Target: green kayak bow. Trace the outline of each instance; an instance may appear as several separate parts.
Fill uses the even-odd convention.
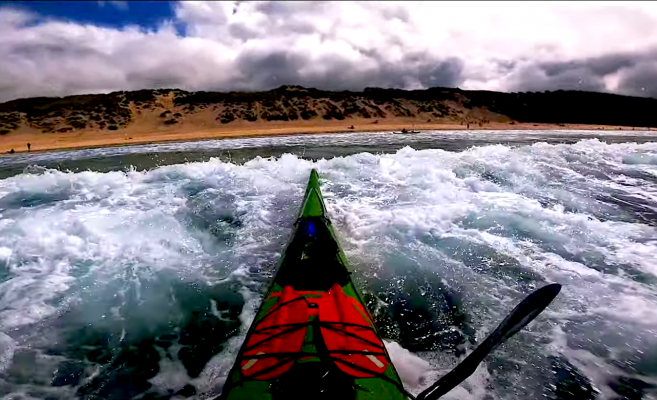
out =
[[[320,190],[318,173],[312,170],[300,212],[291,240],[280,260],[277,273],[251,326],[224,387],[221,399],[229,400],[244,399],[294,399],[298,398],[372,400],[409,398],[393,365],[369,313],[351,279],[346,258],[339,245],[327,214]]]

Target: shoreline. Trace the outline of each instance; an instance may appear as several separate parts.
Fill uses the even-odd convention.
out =
[[[8,154],[12,148],[16,154],[28,152],[26,144],[31,143],[31,152],[106,147],[139,144],[150,144],[166,142],[206,140],[229,138],[316,134],[398,131],[413,124],[405,122],[396,122],[385,124],[359,123],[355,121],[344,120],[310,124],[278,123],[243,124],[233,127],[221,126],[211,129],[192,127],[185,129],[165,129],[154,131],[141,131],[129,128],[117,131],[89,131],[58,133],[45,133],[30,131],[18,131],[0,137],[0,155]],[[539,131],[568,131],[572,130],[629,132],[636,131],[645,132],[652,131],[657,132],[656,128],[642,128],[618,126],[574,124],[502,123],[490,123],[483,126],[474,126],[468,129],[465,125],[453,124],[425,123],[423,124],[414,124],[414,129],[422,131],[458,130],[477,131],[505,131],[516,130]],[[348,126],[355,126],[350,130]]]

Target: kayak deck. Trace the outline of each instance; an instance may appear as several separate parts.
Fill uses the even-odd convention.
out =
[[[335,233],[326,214],[326,209],[319,187],[319,175],[312,169],[298,220],[291,239],[280,260],[277,274],[251,326],[224,387],[221,399],[284,399],[309,397],[315,399],[408,399],[406,393],[369,313],[351,279],[346,258],[338,243]]]

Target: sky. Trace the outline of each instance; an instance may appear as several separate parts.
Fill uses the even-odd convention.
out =
[[[68,2],[12,1],[0,3],[0,101],[37,96],[58,96],[151,88],[178,88],[192,91],[267,90],[288,84],[331,90],[361,90],[367,87],[418,89],[440,86],[466,89],[504,91],[587,90],[657,98],[657,2],[473,2],[222,2],[106,1]]]

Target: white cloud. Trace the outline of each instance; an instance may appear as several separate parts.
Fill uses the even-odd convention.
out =
[[[48,21],[33,25],[33,15],[6,7],[0,8],[0,100],[43,95],[60,95],[153,87],[178,87],[190,90],[267,89],[284,84],[299,84],[329,89],[361,89],[366,86],[418,88],[433,86],[456,86],[473,89],[503,90],[588,89],[657,96],[657,3],[643,2],[590,3],[586,2],[401,2],[397,3],[345,2],[182,2],[176,5],[174,19],[163,23],[155,32],[146,32],[135,27],[116,29],[69,22]],[[175,24],[185,25],[186,37],[176,35]]]

